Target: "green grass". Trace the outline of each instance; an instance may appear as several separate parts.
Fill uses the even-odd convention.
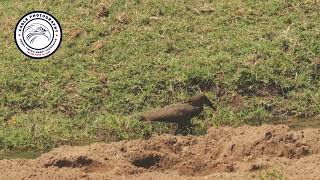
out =
[[[143,111],[181,101],[196,93],[206,92],[218,107],[217,113],[206,110],[202,116],[195,120],[195,134],[202,134],[208,126],[251,124],[260,124],[265,117],[284,115],[311,116],[320,114],[320,5],[312,1],[289,0],[287,4],[282,1],[260,1],[248,0],[244,1],[202,0],[173,1],[161,0],[59,0],[55,1],[43,0],[34,1],[2,0],[0,4],[0,139],[0,148],[7,150],[21,150],[25,149],[46,150],[59,145],[98,141],[115,141],[149,136],[153,132],[167,132],[169,128],[162,124],[155,125],[141,124],[133,117]],[[22,55],[16,47],[13,38],[14,27],[19,18],[32,10],[46,11],[54,15],[61,23],[64,34],[61,48],[52,56],[45,60],[32,60]],[[108,7],[110,15],[99,19],[95,15],[101,5]],[[128,16],[128,24],[119,23],[116,19],[117,15],[123,12]],[[242,99],[238,107],[235,99]]]
[[[286,180],[287,178],[283,176],[283,174],[279,171],[275,169],[268,169],[270,170],[266,170],[261,173],[260,172],[259,179],[262,180]]]

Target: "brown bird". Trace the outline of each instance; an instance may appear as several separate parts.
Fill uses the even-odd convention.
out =
[[[208,106],[214,110],[216,110],[216,109],[212,103],[208,98],[208,97],[203,94],[200,94],[193,96],[189,99],[188,103],[176,104],[171,105],[158,109],[143,113],[141,117],[141,120],[145,122],[160,122],[175,123],[179,126],[177,128],[176,135],[179,131],[183,131],[187,129],[191,126],[191,121],[190,123],[191,118],[192,118],[199,115],[203,110],[204,105]]]

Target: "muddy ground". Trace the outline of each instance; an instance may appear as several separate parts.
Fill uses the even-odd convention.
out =
[[[225,127],[209,129],[207,135],[201,136],[176,136],[167,134],[154,136],[147,140],[136,140],[111,143],[97,143],[87,146],[75,147],[65,146],[57,148],[35,159],[0,160],[0,179],[119,179],[175,179],[248,179],[284,177],[290,179],[320,179],[320,129],[306,129],[294,132],[284,125],[264,125],[259,127],[245,126],[237,128]]]

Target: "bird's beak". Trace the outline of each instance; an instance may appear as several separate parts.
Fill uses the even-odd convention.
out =
[[[206,104],[208,106],[213,110],[216,110],[216,108],[210,100],[208,100]]]
[[[44,36],[48,38],[49,41],[51,38],[51,36],[49,32],[47,30],[44,35]]]

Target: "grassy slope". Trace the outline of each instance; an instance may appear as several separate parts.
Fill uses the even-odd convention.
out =
[[[320,5],[310,1],[291,0],[287,5],[281,1],[260,1],[248,0],[244,1],[202,0],[175,1],[163,0],[91,0],[23,1],[13,0],[1,0],[0,5],[0,139],[0,149],[47,149],[64,143],[80,143],[84,141],[109,141],[141,137],[153,131],[166,131],[166,127],[159,125],[155,127],[141,124],[130,117],[142,111],[180,101],[197,92],[207,92],[212,99],[217,99],[218,112],[206,111],[200,121],[196,121],[197,127],[195,133],[202,133],[208,125],[237,125],[243,123],[260,123],[263,118],[273,115],[315,115],[320,113],[320,93],[319,89],[320,67]],[[42,61],[31,60],[23,56],[16,47],[13,38],[13,32],[15,24],[21,16],[32,10],[43,10],[55,15],[62,25],[64,33],[64,38],[61,48],[52,57]],[[102,5],[108,7],[110,13],[108,17],[96,18],[96,14]],[[128,16],[128,24],[118,22],[115,18],[123,12]]]

